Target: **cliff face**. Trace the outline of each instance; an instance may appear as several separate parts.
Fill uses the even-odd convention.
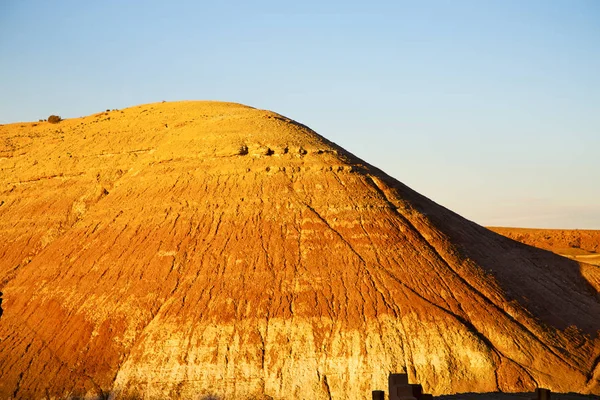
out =
[[[432,393],[532,390],[537,385],[561,392],[572,391],[599,393],[600,301],[593,280],[595,269],[538,249],[520,245],[464,219],[424,197],[299,124],[277,114],[235,104],[208,102],[183,102],[146,105],[53,124],[16,124],[0,126],[0,274],[3,313],[0,319],[0,398],[66,398],[74,396],[128,398],[200,398],[211,395],[227,398],[365,399],[373,389],[386,387],[388,372],[404,372]]]

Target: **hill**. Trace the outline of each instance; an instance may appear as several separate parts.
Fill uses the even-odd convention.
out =
[[[489,227],[490,230],[525,244],[548,250],[566,257],[589,264],[600,266],[600,231],[596,230],[574,230],[552,229],[509,228],[509,227]]]
[[[0,321],[0,398],[196,398],[213,395],[228,398],[366,399],[372,389],[386,386],[388,372],[405,372],[432,393],[530,391],[538,385],[559,392],[600,393],[600,311],[598,268],[515,242],[467,220],[419,194],[302,125],[279,114],[231,103],[205,102],[178,102],[146,105],[53,123],[25,123],[0,126],[0,280],[3,312]]]

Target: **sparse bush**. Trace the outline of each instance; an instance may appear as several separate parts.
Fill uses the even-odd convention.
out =
[[[51,123],[55,124],[60,122],[62,120],[60,116],[54,115],[50,115],[48,118],[48,122]]]
[[[238,155],[247,155],[249,151],[247,146],[242,144],[238,150]]]

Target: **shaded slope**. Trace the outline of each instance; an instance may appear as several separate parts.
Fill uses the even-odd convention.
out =
[[[0,272],[3,282],[4,313],[0,320],[0,397],[36,397],[112,393],[118,396],[137,395],[190,398],[211,393],[236,399],[263,392],[275,398],[362,398],[385,383],[389,371],[404,371],[434,393],[531,389],[537,384],[558,391],[599,391],[597,359],[600,306],[597,292],[581,274],[578,263],[509,240],[476,225],[434,203],[299,124],[270,112],[228,103],[186,102],[147,105],[57,124],[0,126],[1,152]]]
[[[600,231],[596,230],[578,230],[550,229],[513,228],[503,227],[489,227],[488,229],[507,237],[525,244],[545,249],[569,258],[586,263],[600,266]]]
[[[589,230],[549,229],[516,228],[504,227],[488,227],[490,230],[529,245],[553,251],[560,254],[567,254],[571,253],[574,255],[588,253],[600,253],[600,230]]]

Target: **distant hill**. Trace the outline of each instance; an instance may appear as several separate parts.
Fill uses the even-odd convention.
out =
[[[495,227],[489,227],[490,230],[525,244],[548,250],[553,252],[575,260],[600,266],[600,230],[572,230],[550,229],[538,229]]]

